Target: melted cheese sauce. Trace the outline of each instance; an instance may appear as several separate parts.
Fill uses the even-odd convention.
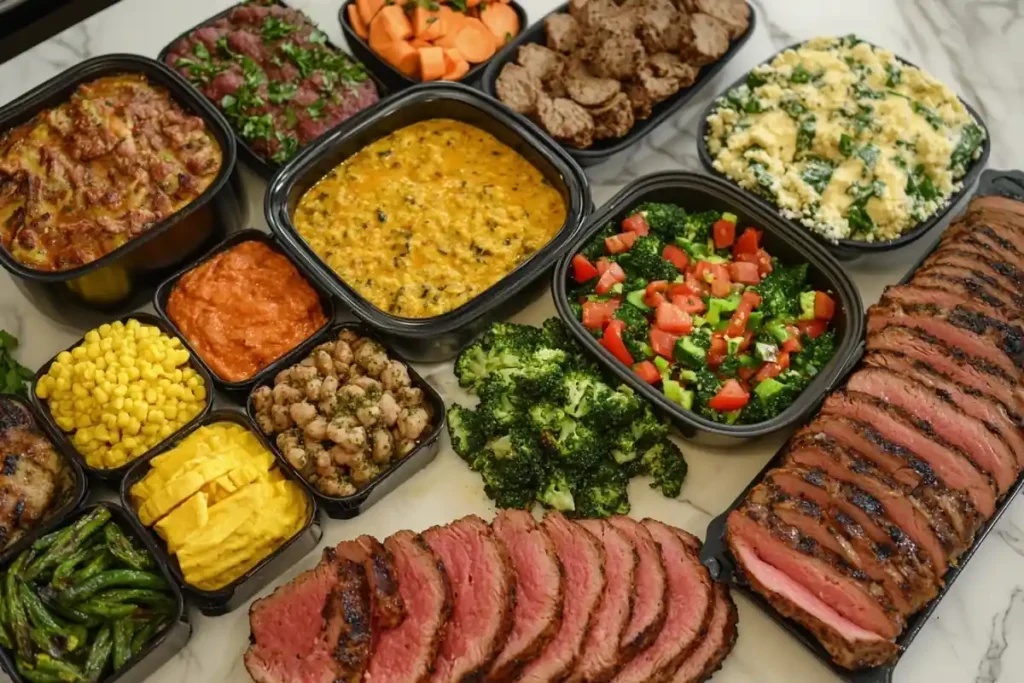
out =
[[[292,220],[298,232],[312,248],[345,282],[382,311],[404,318],[426,318],[452,311],[485,291],[551,241],[560,230],[567,215],[562,195],[526,159],[485,131],[455,120],[435,119],[416,123],[375,141],[339,165],[301,197]]]

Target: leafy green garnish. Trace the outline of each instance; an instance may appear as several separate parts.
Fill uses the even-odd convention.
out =
[[[804,84],[810,82],[812,75],[801,63],[794,68],[790,77],[790,82],[798,84]]]
[[[27,384],[32,378],[34,373],[19,363],[12,355],[18,346],[18,339],[4,330],[0,330],[0,393],[5,393],[27,396]]]
[[[291,99],[296,93],[298,88],[297,84],[280,82],[276,81],[272,81],[268,84],[267,91],[268,100],[275,104],[281,104]]]
[[[912,108],[914,112],[920,114],[934,129],[938,130],[945,126],[945,123],[939,115],[935,111],[919,102],[915,101],[912,104]]]
[[[277,163],[283,164],[293,157],[296,153],[298,149],[298,141],[295,136],[277,132],[276,137],[279,143],[277,151],[271,156],[271,160]]]
[[[812,187],[820,194],[822,194],[830,181],[834,168],[831,162],[827,160],[818,158],[812,158],[807,160],[801,177],[806,183]]]
[[[299,29],[299,26],[288,23],[279,17],[271,16],[267,16],[261,28],[261,33],[263,41],[267,43],[286,37]]]
[[[312,104],[308,106],[306,110],[312,120],[318,120],[323,117],[323,111],[327,103],[322,97]]]
[[[797,133],[797,152],[810,149],[813,144],[816,133],[816,118],[813,114],[809,114],[801,119],[799,125]]]

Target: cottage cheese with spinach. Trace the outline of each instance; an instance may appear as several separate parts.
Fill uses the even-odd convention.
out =
[[[715,169],[774,202],[786,216],[797,220],[829,240],[850,239],[870,242],[891,240],[937,212],[961,186],[961,179],[980,154],[986,133],[950,89],[926,72],[898,61],[893,53],[848,36],[817,38],[778,55],[771,63],[754,68],[744,84],[729,91],[709,118],[707,141]]]

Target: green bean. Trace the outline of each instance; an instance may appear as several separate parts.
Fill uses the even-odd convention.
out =
[[[84,672],[86,677],[90,683],[96,683],[100,679],[105,668],[110,658],[113,647],[111,629],[108,624],[102,628],[97,634],[94,640],[86,663]]]
[[[104,571],[112,565],[115,559],[104,547],[97,557],[82,569],[77,571],[71,578],[71,583],[74,584],[80,583]]]
[[[110,621],[134,616],[139,613],[144,612],[144,608],[134,604],[129,604],[114,602],[107,602],[94,598],[80,603],[75,607],[83,613],[105,620]]]
[[[103,621],[96,617],[85,613],[73,607],[61,605],[56,598],[56,592],[49,588],[45,588],[40,591],[40,597],[44,604],[51,610],[58,615],[69,621],[88,627],[98,626]]]
[[[155,589],[165,589],[169,586],[163,577],[151,573],[132,570],[122,570],[107,571],[92,577],[81,583],[73,585],[58,594],[58,600],[63,604],[75,604],[92,596],[105,588],[119,586]]]
[[[21,554],[10,567],[5,578],[5,595],[15,641],[19,652],[27,654],[32,651],[32,643],[29,623],[25,608],[20,601],[18,586],[19,582],[17,578],[28,557],[27,551]]]
[[[72,531],[72,527],[67,527],[49,533],[41,537],[34,542],[32,546],[32,550],[39,551],[45,550],[54,545],[57,540],[64,536],[70,535]]]
[[[170,609],[176,606],[174,599],[168,594],[159,591],[147,589],[131,588],[127,589],[117,589],[106,591],[95,596],[95,599],[106,602],[123,602],[135,603]]]
[[[51,615],[39,597],[26,584],[20,584],[19,598],[24,606],[30,621],[34,626],[50,636],[60,637],[66,639],[66,646],[61,648],[71,653],[86,643],[87,633],[85,626],[64,624]]]
[[[104,529],[104,535],[107,549],[117,558],[132,568],[138,570],[144,570],[153,567],[153,562],[146,551],[138,549],[117,524],[108,524]]]
[[[32,580],[42,575],[44,571],[55,567],[68,558],[82,546],[85,540],[98,531],[111,519],[110,509],[100,506],[78,520],[71,527],[71,533],[56,540],[24,573],[23,578],[27,580]]]
[[[90,561],[105,552],[104,548],[82,548],[74,553],[57,567],[54,571],[51,583],[55,588],[60,589],[66,588],[70,584],[71,578],[78,565]]]
[[[113,662],[115,671],[120,669],[131,657],[131,642],[134,626],[133,620],[126,618],[115,622],[113,629]]]
[[[36,670],[46,673],[51,673],[57,676],[66,683],[84,683],[86,679],[81,670],[76,666],[68,662],[57,659],[45,654],[39,654],[36,658]]]
[[[150,642],[157,632],[159,632],[168,621],[167,617],[163,615],[159,615],[150,619],[146,623],[134,636],[131,643],[132,655],[138,654]]]
[[[30,683],[62,683],[62,679],[56,675],[38,671],[35,667],[24,660],[19,656],[16,661],[16,667],[19,674],[22,678]]]
[[[0,645],[8,650],[13,649],[13,642],[9,633],[6,627],[0,624]]]
[[[51,634],[43,629],[33,627],[30,631],[31,638],[36,647],[36,651],[46,653],[53,657],[62,657],[68,652],[67,647],[67,639],[62,636]]]

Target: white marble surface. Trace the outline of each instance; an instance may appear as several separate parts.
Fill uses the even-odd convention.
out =
[[[1020,0],[854,0],[753,0],[758,12],[758,29],[741,52],[689,107],[631,150],[588,172],[598,206],[631,180],[653,171],[700,168],[695,149],[696,117],[714,94],[750,67],[786,45],[814,35],[855,33],[892,49],[953,85],[984,117],[993,136],[992,169],[1024,166],[1024,3]],[[1024,680],[1024,517],[1024,503],[1016,501],[904,657],[894,679],[901,683],[1018,682]],[[0,104],[8,101],[87,57],[125,51],[153,57],[174,36],[231,4],[232,0],[125,0],[0,67]],[[362,517],[344,522],[325,520],[324,545],[367,532],[382,537],[401,528],[421,529],[469,513],[492,514],[478,480],[445,445],[435,462]],[[784,440],[782,435],[725,452],[684,446],[691,470],[679,501],[665,499],[637,480],[630,489],[636,517],[654,516],[702,535],[707,521],[729,503]],[[724,683],[807,683],[837,680],[793,639],[740,596],[740,641],[715,680]],[[245,608],[213,620],[194,613],[194,634],[187,648],[154,676],[153,681],[201,683],[249,681],[240,659],[249,639]],[[82,334],[82,323],[41,314],[6,275],[0,271],[0,327],[18,335],[24,342],[20,360],[34,368]],[[875,300],[884,285],[896,282],[924,246],[886,258],[848,266],[867,304]],[[342,39],[337,17],[340,0],[296,0],[336,42]],[[247,171],[251,225],[264,228],[262,201],[264,183]],[[422,368],[448,398],[458,395],[447,366]],[[516,319],[537,323],[555,312],[546,294]],[[556,0],[523,0],[532,22],[558,4]],[[318,554],[311,554],[278,580],[286,580],[315,563]]]

